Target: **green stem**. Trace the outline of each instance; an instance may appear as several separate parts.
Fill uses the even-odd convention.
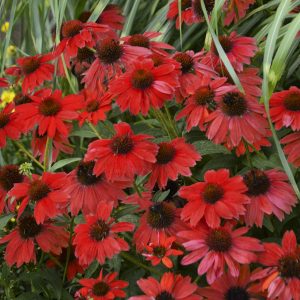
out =
[[[176,124],[173,119],[167,106],[166,104],[164,107],[169,121],[170,125],[173,130],[176,137],[180,136],[179,135],[178,130]]]
[[[87,123],[88,125],[99,139],[102,139],[101,135],[100,135],[95,127],[92,123],[88,122]]]
[[[44,164],[43,168],[45,173],[47,171],[49,166],[48,167],[49,161],[49,153],[51,142],[52,142],[50,138],[48,136],[47,138],[45,150],[44,157]]]
[[[71,253],[72,241],[73,232],[74,222],[75,218],[73,216],[70,223],[70,233],[68,247],[67,252],[66,261],[64,269],[63,278],[63,284],[65,281],[66,275]]]
[[[142,268],[152,273],[159,275],[161,275],[161,273],[155,269],[144,264],[138,260],[136,258],[125,252],[121,252],[120,255],[121,257],[137,266]]]
[[[154,110],[153,109],[153,113],[155,117],[159,122],[164,130],[168,135],[170,139],[172,139],[172,135],[170,134],[169,130],[164,121],[161,117],[161,116],[158,111]]]
[[[34,162],[42,169],[44,169],[44,167],[30,152],[18,141],[13,141],[18,148],[24,153]]]
[[[58,259],[50,253],[48,253],[49,256],[54,263],[63,269],[64,269],[64,266],[60,263]]]

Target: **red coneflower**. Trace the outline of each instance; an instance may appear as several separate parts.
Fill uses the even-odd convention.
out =
[[[44,223],[47,218],[52,218],[63,212],[63,210],[67,203],[70,196],[62,189],[68,184],[68,181],[65,173],[53,173],[45,172],[40,176],[33,174],[31,179],[32,180],[20,183],[15,183],[13,188],[10,191],[8,195],[12,197],[23,198],[20,207],[18,211],[18,216],[20,216],[31,201],[35,204],[34,211],[34,215],[35,219],[38,224]]]
[[[251,275],[250,270],[248,265],[240,266],[239,277],[232,276],[231,274],[224,274],[219,278],[213,282],[213,284],[209,287],[199,289],[199,294],[203,296],[208,300],[224,299],[227,300],[257,300],[262,299],[261,296],[253,292],[251,288],[254,281],[251,279]]]
[[[203,298],[195,293],[198,288],[197,284],[191,282],[191,278],[188,276],[184,277],[181,275],[176,275],[172,273],[168,272],[163,274],[159,283],[154,277],[149,277],[146,279],[141,279],[137,281],[137,284],[142,291],[146,294],[142,296],[134,296],[129,298],[129,300],[192,300],[200,300]]]
[[[24,178],[24,176],[20,174],[18,165],[7,165],[0,167],[0,213],[2,213],[7,203],[9,207],[10,202],[9,204],[10,199],[5,199],[7,198],[7,194],[13,187],[15,183],[19,183],[23,182]]]
[[[57,132],[56,132],[53,138],[52,139],[52,162],[56,161],[59,154],[61,152],[68,154],[72,154],[73,153],[73,149],[70,144],[68,138],[69,137],[63,136]],[[45,151],[47,143],[47,139],[48,137],[46,133],[42,135],[37,134],[39,130],[38,128],[33,131],[32,137],[31,144],[32,151],[34,156],[39,158],[40,161],[43,162],[45,157]],[[21,115],[19,118],[22,117]]]
[[[41,85],[44,81],[51,80],[54,72],[54,66],[48,62],[52,60],[56,57],[54,53],[44,54],[45,55],[39,54],[34,56],[30,56],[24,57],[17,59],[17,66],[10,67],[5,70],[6,74],[18,77],[16,78],[17,82],[21,77],[23,79],[22,86],[22,91],[24,95],[28,92],[31,92],[37,87]]]
[[[300,88],[293,86],[287,90],[279,92],[273,94],[270,100],[270,113],[272,121],[275,123],[275,128],[278,130],[284,127],[291,127],[295,131],[300,130]]]
[[[121,280],[115,280],[119,273],[113,272],[115,273],[109,273],[103,277],[103,269],[101,269],[99,277],[97,279],[91,278],[84,278],[79,280],[79,282],[83,287],[79,290],[79,294],[87,299],[100,300],[111,300],[117,298],[126,298],[126,293],[122,290],[128,286],[128,282]]]
[[[284,213],[288,214],[292,211],[292,207],[296,205],[297,200],[292,187],[288,182],[288,178],[286,174],[275,169],[263,171],[257,169],[253,169],[246,173],[243,177],[248,189],[247,194],[252,201],[246,206],[245,221],[248,226],[252,226],[255,224],[260,227],[262,227],[264,214],[269,215],[273,213],[281,222],[284,217]]]
[[[251,37],[239,36],[236,32],[232,32],[228,37],[227,35],[219,36],[219,41],[229,60],[234,68],[240,73],[243,69],[243,65],[245,64],[249,65],[251,62],[251,58],[255,56],[256,52],[258,49],[256,45],[256,40]],[[217,63],[221,63],[221,59],[217,56],[219,55],[216,48],[213,43],[211,50],[208,54],[209,59]]]
[[[6,138],[11,138],[9,139],[17,140],[20,136],[21,134],[20,125],[16,117],[16,113],[14,113],[14,107],[13,103],[8,103],[0,112],[0,149],[6,146]],[[1,100],[0,103],[1,105]]]
[[[157,67],[154,66],[154,62],[150,59],[145,59],[141,61],[135,61],[129,70],[115,80],[110,83],[110,92],[117,97],[116,101],[122,111],[129,110],[132,114],[136,115],[140,112],[145,116],[149,111],[150,107],[158,109],[162,107],[165,101],[172,99],[175,92],[175,88],[179,85],[176,77],[173,77],[175,66],[173,65],[168,65],[164,64]]]
[[[167,238],[164,234],[163,236],[159,237],[157,242],[153,242],[148,244],[145,248],[145,252],[142,255],[147,258],[145,259],[149,261],[150,261],[153,266],[159,265],[161,263],[168,268],[172,268],[173,267],[173,263],[171,259],[168,257],[173,256],[178,256],[183,254],[183,251],[176,249],[172,248],[173,245],[176,239],[176,237],[171,237]]]
[[[93,38],[93,34],[102,33],[106,33],[109,31],[109,27],[106,25],[99,24],[91,22],[84,23],[79,20],[70,20],[63,23],[61,27],[61,41],[57,46],[55,51],[59,54],[63,52],[67,62],[69,62],[69,59],[77,55],[77,52],[79,48],[89,47],[93,47],[95,44],[95,39]]]
[[[268,267],[258,272],[254,275],[252,280],[259,279],[261,283],[260,285],[262,290],[267,290],[268,294],[268,299],[293,300],[300,300],[300,252],[294,231],[286,231],[282,240],[282,247],[275,243],[264,243],[265,251],[259,255],[259,262],[263,265]]]
[[[85,85],[85,87],[91,90],[96,90],[99,92],[103,92],[106,88],[107,82],[113,78],[122,74],[124,67],[127,67],[135,59],[140,56],[146,56],[151,54],[151,51],[147,48],[121,44],[119,40],[109,37],[99,40],[96,46],[96,58],[90,67],[84,74],[85,76],[82,81]]]
[[[206,120],[209,124],[206,134],[208,138],[217,144],[225,143],[229,144],[231,148],[236,147],[244,140],[249,144],[252,145],[262,140],[265,140],[269,133],[267,119],[263,116],[264,112],[264,108],[263,105],[258,103],[258,101],[254,101],[248,98],[248,96],[236,91],[227,93],[222,96],[221,100],[217,102],[217,109],[208,116]]]
[[[121,30],[123,29],[123,25],[125,21],[125,17],[122,15],[122,11],[120,7],[114,4],[110,4],[105,7],[105,8],[96,21],[96,23],[106,25],[115,30]],[[79,16],[79,20],[83,22],[87,22],[92,13],[89,11],[85,11]]]
[[[0,88],[7,87],[9,86],[9,84],[6,78],[0,78]]]
[[[160,188],[164,188],[167,184],[168,179],[175,181],[179,175],[188,176],[192,175],[190,168],[196,165],[196,161],[201,161],[201,155],[197,151],[194,146],[185,142],[184,138],[176,138],[169,142],[163,142],[158,144],[159,148],[156,157],[156,163],[152,165],[152,169],[148,183],[148,185],[151,189],[157,183]]]
[[[259,71],[259,68],[245,67],[244,68],[241,72],[237,73],[237,75],[244,90],[248,98],[256,102],[258,98],[261,97],[262,92],[261,90],[262,80],[260,76],[258,75]],[[232,84],[230,85],[235,85],[235,84],[227,70],[225,66],[224,66],[220,64],[216,67],[216,69],[220,75],[220,76],[224,76],[227,77],[227,83]]]
[[[34,127],[34,125],[38,125],[38,134],[42,136],[46,133],[51,138],[53,138],[58,131],[62,136],[68,136],[69,128],[65,122],[68,120],[75,120],[78,116],[77,112],[82,106],[82,95],[70,95],[63,97],[61,90],[56,90],[53,92],[49,89],[43,89],[31,96],[32,102],[18,106],[18,115],[27,127],[27,131]]]
[[[222,219],[233,219],[245,214],[245,204],[249,203],[249,198],[244,194],[247,190],[246,186],[243,182],[243,178],[239,176],[230,177],[229,169],[221,169],[219,170],[209,170],[204,175],[204,182],[199,182],[191,185],[182,187],[179,191],[179,196],[188,200],[188,203],[183,207],[181,215],[182,220],[190,222],[191,226],[196,226],[204,218],[208,226],[214,228],[219,227]]]
[[[68,175],[70,182],[66,188],[66,192],[70,195],[70,210],[73,215],[77,215],[81,209],[85,215],[94,213],[96,210],[98,205],[101,201],[108,202],[106,203],[112,202],[115,206],[118,200],[122,200],[125,199],[126,195],[122,189],[123,188],[128,187],[129,184],[125,182],[116,182],[112,183],[107,181],[104,174],[100,174],[99,176],[95,176],[93,173],[95,162],[91,161],[89,162],[85,162],[81,161],[76,168],[72,171]]]
[[[234,23],[243,18],[246,14],[246,12],[249,8],[249,6],[255,3],[255,0],[227,0],[225,3],[225,10],[226,14],[224,22],[224,24],[228,26],[229,25],[234,21]]]
[[[216,105],[216,100],[226,93],[231,91],[236,88],[233,86],[225,85],[227,78],[224,77],[213,80],[209,77],[204,76],[199,82],[198,84],[193,87],[187,87],[187,90],[190,94],[187,99],[184,105],[184,108],[180,111],[176,117],[176,120],[186,117],[186,127],[188,132],[194,127],[198,126],[200,130],[205,131],[205,127],[204,123],[206,119],[210,112],[214,110]],[[191,88],[191,90],[188,89]]]
[[[153,53],[157,53],[163,55],[168,55],[168,53],[162,49],[174,50],[174,47],[166,43],[162,42],[153,41],[150,39],[154,39],[162,34],[158,32],[146,32],[142,34],[135,34],[131,36],[127,36],[122,38],[126,44],[133,46],[137,46],[146,48],[150,49]]]
[[[185,23],[188,25],[195,23],[203,22],[205,20],[200,1],[198,0],[182,0],[181,3],[181,23]],[[178,0],[174,0],[169,6],[169,10],[167,14],[167,19],[172,20],[176,19],[176,28],[179,29],[180,25],[179,10],[178,5],[179,7],[179,2]],[[215,4],[215,0],[204,0],[204,3],[208,14],[210,14],[211,13],[213,9]]]
[[[288,157],[288,161],[293,164],[294,164],[295,167],[299,167],[300,165],[300,132],[296,132],[289,134],[280,140],[280,142],[284,145],[285,145],[283,149],[285,153]]]
[[[79,259],[79,263],[83,265],[88,265],[96,259],[100,264],[104,264],[106,258],[112,259],[111,258],[122,251],[129,251],[129,246],[126,241],[118,236],[117,233],[130,231],[134,231],[134,224],[127,222],[120,222],[116,223],[112,217],[111,219],[111,214],[113,207],[112,203],[108,204],[104,202],[99,204],[95,215],[86,215],[86,223],[77,225],[75,228],[75,236],[73,244],[75,245],[75,254]]]
[[[209,66],[204,64],[199,61],[203,58],[203,52],[194,53],[194,51],[189,51],[183,52],[176,52],[172,57],[175,61],[181,65],[181,73],[179,77],[179,81],[180,85],[176,92],[176,99],[179,103],[183,99],[189,96],[189,91],[195,87],[200,84],[200,79],[204,76],[212,77],[216,75],[215,71],[212,70]]]
[[[0,239],[0,244],[9,243],[6,247],[4,259],[9,266],[16,264],[18,269],[22,264],[31,262],[36,263],[36,246],[40,247],[42,251],[49,253],[50,252],[57,255],[61,253],[63,247],[68,247],[68,233],[64,227],[55,226],[50,222],[48,221],[43,224],[37,224],[35,218],[29,214],[25,214],[19,218],[17,227],[7,235]]]
[[[244,227],[233,229],[233,224],[228,222],[223,226],[214,229],[208,228],[205,224],[201,224],[193,230],[179,232],[178,236],[188,241],[182,244],[190,253],[183,258],[181,262],[182,265],[189,265],[194,263],[199,260],[201,261],[198,267],[198,274],[201,275],[206,274],[207,281],[209,284],[213,283],[216,279],[222,276],[225,270],[226,265],[230,274],[234,277],[239,276],[239,264],[248,264],[256,261],[257,259],[255,252],[263,251],[263,247],[256,238],[242,236],[248,232],[248,228]]]
[[[85,98],[84,105],[83,104],[84,110],[80,113],[79,118],[79,125],[81,126],[83,125],[85,121],[92,123],[93,125],[97,125],[97,124],[100,120],[102,121],[106,119],[106,112],[110,111],[111,109],[112,95],[108,93],[101,95],[95,91],[91,91],[84,89],[82,92]]]
[[[89,144],[87,152],[85,156],[85,161],[90,161],[95,160],[94,175],[98,176],[103,173],[105,173],[106,177],[109,181],[114,181],[118,180],[123,181],[129,181],[133,179],[135,175],[144,175],[151,170],[151,166],[156,160],[155,156],[158,150],[158,146],[148,140],[152,138],[152,136],[141,134],[135,135],[127,123],[122,122],[114,126],[116,133],[111,139],[104,139],[95,141]]]
[[[141,210],[144,210],[145,212],[140,219],[140,225],[137,229],[133,236],[136,246],[137,250],[141,252],[145,248],[148,243],[153,243],[157,242],[159,238],[167,237],[176,236],[177,232],[188,229],[187,228],[186,224],[181,221],[180,216],[181,209],[175,207],[174,203],[169,203],[165,201],[159,202],[153,202],[146,198],[141,198],[141,200],[138,204],[140,205]]]

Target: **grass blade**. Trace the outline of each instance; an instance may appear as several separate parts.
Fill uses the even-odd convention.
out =
[[[121,35],[122,37],[130,34],[133,23],[138,7],[140,3],[140,0],[135,0],[133,5],[131,9],[127,19]]]
[[[99,0],[99,1],[92,13],[88,20],[88,22],[96,22],[96,21],[105,8],[109,2],[109,0]]]
[[[203,0],[199,0],[201,4],[202,9],[208,28],[219,55],[227,70],[235,84],[242,93],[244,93],[244,90],[236,73],[230,62],[217,37],[209,21],[209,20],[206,8]]]

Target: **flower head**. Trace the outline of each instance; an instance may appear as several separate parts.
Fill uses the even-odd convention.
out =
[[[131,231],[134,229],[134,224],[126,222],[115,222],[113,218],[111,218],[111,214],[113,207],[111,203],[100,202],[95,215],[86,215],[86,223],[77,225],[75,228],[75,237],[73,243],[75,246],[75,254],[78,258],[81,265],[88,265],[96,259],[100,264],[104,264],[106,258],[112,259],[111,258],[122,251],[129,251],[129,246],[125,240],[119,237],[117,233]]]
[[[209,170],[204,175],[204,181],[187,186],[182,187],[179,192],[180,197],[188,200],[188,202],[184,207],[181,214],[181,218],[185,221],[189,221],[192,226],[196,226],[203,219],[205,219],[207,225],[213,228],[219,227],[221,223],[221,219],[233,219],[245,214],[245,204],[249,203],[249,199],[245,194],[247,187],[243,182],[243,178],[239,176],[230,177],[229,170],[225,169],[221,169],[219,170]]]
[[[124,181],[132,180],[135,175],[144,175],[150,171],[151,165],[156,161],[155,156],[158,150],[156,145],[148,140],[153,137],[142,134],[135,135],[127,123],[119,123],[114,126],[116,133],[111,139],[107,139],[97,140],[89,144],[88,150],[85,157],[85,161],[95,160],[94,175],[98,176],[104,172],[106,177],[109,181],[119,180]]]

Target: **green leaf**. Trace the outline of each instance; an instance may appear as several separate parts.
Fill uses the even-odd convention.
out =
[[[92,13],[88,20],[88,22],[96,22],[96,21],[105,8],[109,2],[111,0],[99,0],[99,1]]]
[[[300,198],[300,192],[294,177],[291,169],[289,165],[282,149],[270,116],[269,101],[277,82],[273,80],[275,78],[270,78],[270,71],[274,54],[279,31],[282,24],[284,20],[288,14],[291,8],[290,5],[292,0],[283,0],[280,4],[276,12],[274,20],[272,24],[267,38],[264,57],[263,64],[263,86],[262,84],[263,99],[266,111],[267,116],[270,126],[277,151],[284,169],[299,200]],[[273,81],[272,84],[269,82]]]
[[[9,213],[11,214],[1,215],[0,218],[0,230],[4,230],[3,229],[7,224],[9,221],[14,215],[15,214]]]
[[[122,37],[126,36],[130,34],[137,11],[139,5],[141,1],[142,0],[135,0],[133,6],[131,0],[128,2],[130,6],[130,12],[127,18],[121,35]]]
[[[244,93],[244,90],[236,73],[230,62],[217,37],[209,21],[209,20],[206,8],[203,0],[198,0],[201,1],[201,5],[204,16],[210,33],[220,58],[224,64],[233,81],[240,91]]]
[[[95,133],[91,131],[82,129],[80,130],[74,131],[68,136],[76,136],[86,138],[93,138],[97,137]]]
[[[196,147],[197,150],[202,156],[212,154],[221,153],[228,154],[230,153],[227,148],[224,147],[224,146],[217,144],[212,143],[214,142],[203,140],[205,141],[198,141],[192,144]]]
[[[55,163],[50,169],[50,171],[54,172],[54,171],[63,167],[74,162],[76,162],[82,160],[82,158],[78,157],[74,158],[71,158],[63,159]]]

